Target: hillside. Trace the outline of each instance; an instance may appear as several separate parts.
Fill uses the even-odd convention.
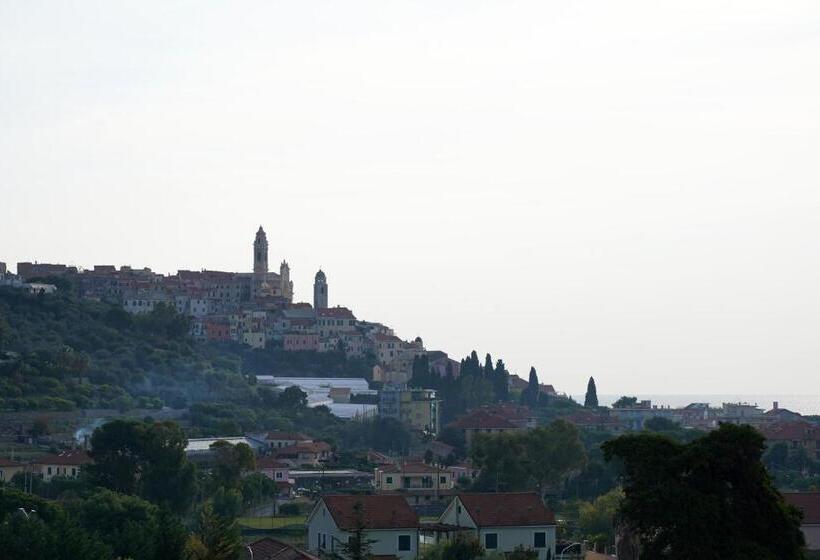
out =
[[[115,305],[78,299],[69,285],[63,280],[57,294],[35,296],[10,288],[0,289],[0,410],[70,410],[76,408],[158,408],[165,405],[177,408],[184,408],[198,402],[247,403],[258,399],[253,375],[264,374],[300,376],[345,376],[370,377],[370,364],[363,360],[348,360],[342,354],[288,353],[275,346],[256,351],[231,342],[218,344],[194,341],[188,337],[187,319],[168,308],[162,308],[144,316],[132,316]]]

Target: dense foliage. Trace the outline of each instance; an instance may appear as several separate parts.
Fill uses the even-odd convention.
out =
[[[640,537],[642,557],[685,560],[690,558],[797,560],[803,558],[803,536],[800,530],[800,514],[786,504],[775,488],[761,461],[764,448],[764,438],[751,427],[723,424],[717,430],[685,444],[656,433],[631,434],[603,443],[607,459],[617,459],[623,466],[624,497],[618,515],[625,530]]]
[[[285,352],[276,344],[258,351],[238,344],[197,342],[189,337],[189,319],[162,304],[146,315],[132,316],[117,305],[80,299],[74,295],[67,280],[61,280],[62,290],[50,295],[31,295],[21,290],[0,287],[0,409],[42,409],[105,408],[128,409],[133,407],[158,408],[164,404],[181,409],[192,403],[213,401],[244,402],[256,398],[255,375],[267,375],[371,377],[370,359],[346,358],[343,353]]]

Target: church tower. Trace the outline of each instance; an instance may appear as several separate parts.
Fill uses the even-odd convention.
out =
[[[281,295],[284,299],[292,302],[293,294],[293,284],[289,277],[290,271],[287,261],[283,261],[280,266]]]
[[[320,269],[315,276],[314,289],[314,309],[326,309],[328,306],[328,288],[325,273]]]
[[[265,232],[261,225],[256,234],[253,246],[254,254],[253,277],[254,275],[254,292],[258,293],[261,286],[266,282],[268,270],[268,244]]]

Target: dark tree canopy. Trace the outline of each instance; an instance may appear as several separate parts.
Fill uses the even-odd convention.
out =
[[[633,406],[637,404],[637,397],[622,396],[612,404],[612,408],[622,408],[629,407]]]
[[[593,408],[598,407],[598,399],[596,386],[594,378],[590,377],[589,379],[584,402],[584,407],[589,407]]]
[[[619,460],[623,466],[623,484],[625,496],[619,511],[621,523],[641,539],[642,558],[688,560],[693,558],[720,559],[798,560],[803,558],[804,539],[800,529],[800,513],[785,503],[775,488],[761,461],[765,438],[751,427],[723,424],[716,430],[687,444],[681,444],[654,432],[621,436],[602,445],[606,458]]]

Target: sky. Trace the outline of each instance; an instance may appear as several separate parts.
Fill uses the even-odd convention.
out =
[[[523,377],[535,365],[541,380],[569,393],[581,393],[593,375],[600,393],[820,393],[820,4],[816,0],[566,1],[207,1],[84,1],[0,0],[0,262],[28,261],[145,266],[166,274],[182,269],[251,270],[251,244],[259,224],[267,230],[272,264],[288,259],[298,299],[311,300],[313,275],[320,266],[327,273],[331,305],[347,305],[360,318],[388,323],[404,338],[422,337],[428,349],[443,349],[458,359],[473,349],[500,358]]]

